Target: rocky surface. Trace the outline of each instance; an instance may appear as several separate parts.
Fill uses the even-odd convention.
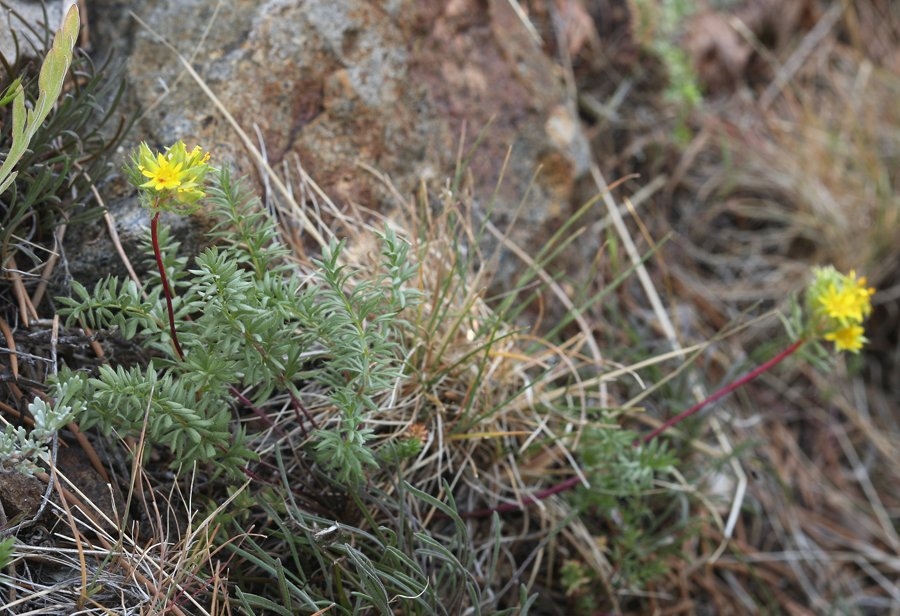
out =
[[[302,166],[340,207],[355,203],[386,211],[398,205],[381,183],[358,166],[365,163],[387,175],[405,196],[423,179],[434,192],[453,175],[462,134],[468,147],[485,131],[470,167],[476,197],[501,228],[519,207],[537,170],[541,170],[521,209],[514,238],[528,250],[544,234],[545,221],[568,211],[573,183],[588,167],[589,151],[558,69],[507,0],[393,0],[377,3],[361,0],[235,0],[225,3],[208,0],[126,2],[97,0],[90,3],[91,42],[98,57],[110,53],[126,62],[127,106],[141,115],[128,146],[142,138],[158,148],[179,138],[210,148],[220,163],[229,164],[259,181],[252,159],[230,125],[185,70],[176,55],[161,42],[161,37],[187,59],[244,130],[264,144],[269,162],[276,168]],[[124,187],[120,199],[112,198],[119,221],[146,224]],[[512,154],[495,202],[490,203],[508,148]],[[126,242],[136,229],[122,228]],[[143,23],[129,16],[132,9]]]
[[[49,28],[55,30],[62,22],[62,17],[75,0],[49,0],[43,3],[25,0],[4,0],[0,5],[0,53],[11,62],[16,56],[16,51],[30,55],[34,50],[43,48],[43,41],[41,37],[43,30],[42,26],[46,24]]]

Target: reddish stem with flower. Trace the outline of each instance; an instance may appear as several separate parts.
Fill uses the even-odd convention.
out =
[[[161,212],[157,209],[151,221],[151,239],[154,255],[160,275],[164,295],[166,302],[170,333],[173,345],[180,360],[184,360],[185,355],[180,345],[176,330],[172,291],[169,284],[158,236],[158,232],[159,220]]]
[[[634,440],[632,444],[636,447],[647,444],[664,432],[771,369],[792,355],[808,341],[821,339],[833,342],[837,351],[859,352],[867,341],[861,324],[872,311],[871,297],[875,294],[875,289],[867,285],[865,277],[857,277],[856,272],[851,270],[849,274],[841,274],[833,266],[813,268],[813,279],[806,291],[806,303],[807,321],[802,335],[776,356],[718,390],[700,402],[665,421],[652,431]],[[485,517],[495,513],[517,510],[574,487],[581,482],[577,475],[530,496],[526,496],[518,503],[511,503],[467,513],[462,517],[473,518]]]
[[[763,374],[794,353],[805,343],[805,339],[799,339],[775,356],[738,379],[728,384],[688,409],[674,416],[649,433],[636,439],[632,443],[635,447],[649,443],[667,430],[680,423],[714,402],[720,399]],[[468,512],[460,517],[469,518],[485,517],[495,512],[500,513],[519,510],[523,507],[543,500],[553,495],[572,489],[581,482],[580,476],[574,476],[549,488],[524,497],[520,503],[509,503],[495,507]]]
[[[774,357],[743,376],[721,388],[700,402],[666,421],[649,433],[635,440],[634,445],[646,444],[667,430],[695,414],[708,405],[718,400],[753,380],[779,363],[795,352],[805,343],[805,339],[799,339]]]
[[[191,212],[204,194],[204,179],[209,169],[208,161],[210,156],[198,146],[188,151],[183,141],[178,141],[163,152],[154,153],[146,143],[142,142],[133,156],[131,165],[125,168],[130,174],[135,185],[153,196],[148,198],[153,215],[151,222],[151,240],[166,302],[170,333],[175,351],[182,361],[185,357],[177,335],[172,292],[166,272],[159,240],[159,220],[162,211]]]
[[[771,369],[801,348],[808,341],[821,339],[833,342],[836,350],[857,353],[867,341],[864,335],[863,321],[871,312],[871,297],[875,292],[874,288],[868,287],[865,277],[858,277],[853,270],[846,276],[830,266],[813,268],[813,279],[807,291],[805,304],[807,324],[799,338],[775,356],[746,374],[721,388],[703,400],[667,420],[647,434],[635,439],[632,444],[636,447],[649,443],[669,429],[677,425],[712,403],[717,401]],[[580,483],[580,476],[575,476],[541,491],[523,497],[521,501],[465,513],[464,518],[484,517],[497,513],[519,510],[526,506],[572,488]]]

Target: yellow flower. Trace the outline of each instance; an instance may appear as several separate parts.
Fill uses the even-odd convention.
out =
[[[824,339],[834,342],[835,347],[838,351],[845,350],[853,353],[857,353],[867,341],[864,335],[864,329],[859,325],[854,324],[826,333]]]
[[[864,320],[871,312],[871,298],[875,290],[866,286],[866,277],[857,277],[855,270],[846,275],[839,272],[833,267],[813,268],[814,277],[807,291],[807,304],[811,318],[811,331],[813,335],[834,342],[836,349],[858,352],[867,341],[864,335],[862,324]]]
[[[858,322],[862,320],[862,306],[860,306],[858,295],[853,289],[845,288],[839,290],[835,284],[830,284],[825,290],[819,298],[819,303],[824,313],[833,319],[842,322],[849,320]]]
[[[867,279],[864,277],[856,278],[856,272],[852,269],[847,278],[847,283],[850,288],[846,290],[853,295],[853,303],[859,316],[859,321],[868,316],[871,311],[871,296],[875,294],[875,289],[871,287],[866,287]]]
[[[156,158],[147,164],[138,166],[141,174],[150,180],[139,186],[143,188],[150,188],[159,192],[170,190],[177,189],[182,185],[181,172],[182,163],[174,163],[159,153]]]
[[[811,286],[811,304],[815,312],[823,314],[843,325],[853,322],[860,323],[871,313],[871,304],[870,299],[874,292],[874,288],[866,288],[866,277],[857,278],[855,271],[851,270],[850,275],[842,275],[832,268],[824,268],[816,271],[816,279]]]
[[[206,195],[204,181],[209,168],[210,154],[196,145],[189,153],[183,141],[179,140],[163,153],[153,153],[147,144],[142,142],[132,158],[132,165],[129,171],[135,184],[140,188],[149,190],[157,194],[152,200],[153,208],[170,209],[185,209],[178,206],[191,206]]]

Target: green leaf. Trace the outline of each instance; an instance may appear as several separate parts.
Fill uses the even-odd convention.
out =
[[[9,537],[0,541],[0,569],[5,570],[9,564],[12,557],[13,549],[15,545],[15,538]]]
[[[80,21],[77,5],[73,5],[67,13],[60,30],[56,34],[51,50],[47,54],[39,75],[39,95],[38,100],[33,111],[29,113],[29,123],[32,134],[48,115],[59,96],[72,59],[73,51],[79,33]]]
[[[36,132],[50,113],[61,92],[72,58],[74,46],[79,33],[80,21],[77,6],[73,5],[68,12],[61,28],[56,34],[53,44],[44,61],[38,79],[39,95],[33,110],[26,111],[24,90],[20,83],[14,83],[4,96],[2,101],[7,102],[11,96],[13,105],[12,132],[12,144],[5,160],[0,169],[0,194],[6,191],[18,174],[12,169],[23,156]]]
[[[24,90],[20,83],[14,93],[12,116],[12,143],[6,159],[0,169],[0,195],[7,190],[18,174],[12,169],[25,152],[30,141],[26,134],[25,120],[26,116],[24,96]]]
[[[7,88],[6,90],[0,98],[0,107],[5,106],[14,100],[21,86],[21,78],[17,76]]]
[[[255,614],[254,608],[264,610],[274,614],[286,616],[292,616],[292,611],[265,597],[258,595],[244,592],[239,588],[235,588],[238,599],[248,614]]]

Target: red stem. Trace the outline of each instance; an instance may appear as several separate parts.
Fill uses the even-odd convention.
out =
[[[667,430],[693,415],[709,404],[714,402],[761,375],[779,363],[799,349],[805,341],[801,338],[793,343],[774,357],[738,379],[723,387],[688,409],[668,420],[648,434],[633,441],[635,446],[648,443]]]
[[[555,494],[563,492],[572,488],[581,481],[580,476],[573,476],[546,489],[537,492],[532,495],[524,495],[521,502],[507,503],[489,508],[460,513],[460,517],[465,519],[487,517],[495,512],[502,513],[521,510],[526,506],[539,502]]]
[[[169,323],[170,333],[174,347],[180,359],[184,360],[185,357],[179,342],[175,325],[175,318],[172,297],[159,243],[158,232],[158,225],[161,211],[157,211],[151,221],[151,240],[155,258],[160,275],[164,294],[166,301]]]
[[[668,420],[648,434],[634,440],[632,445],[637,446],[648,443],[670,428],[690,417],[708,405],[718,400],[756,378],[776,365],[798,350],[806,341],[799,339],[783,350],[777,355],[738,379],[728,384],[688,409]],[[545,499],[555,494],[571,489],[580,482],[580,478],[575,476],[532,495],[526,495],[519,503],[508,503],[494,507],[468,512],[461,514],[461,518],[474,518],[487,517],[495,512],[499,513],[520,510],[526,506]]]

